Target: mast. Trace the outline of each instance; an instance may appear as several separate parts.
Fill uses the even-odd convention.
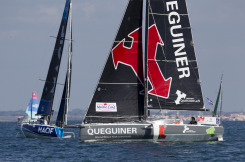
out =
[[[62,96],[60,104],[59,110],[56,121],[56,125],[63,128],[65,124],[66,126],[67,124],[67,116],[69,104],[70,94],[71,80],[72,62],[71,64],[72,56],[72,19],[71,10],[72,4],[70,0],[70,8],[69,25],[69,37],[68,54],[68,59],[67,70],[65,82]]]
[[[145,44],[144,59],[144,87],[145,87],[144,89],[145,93],[144,104],[144,120],[146,120],[148,116],[148,107],[147,109],[148,105],[148,28],[149,24],[148,19],[149,21],[148,17],[149,17],[148,13],[149,7],[148,0],[145,0],[145,10],[144,10],[144,8],[142,12],[144,13],[144,11],[145,11],[145,39],[144,46]],[[142,33],[143,35],[143,32]]]
[[[72,51],[72,4],[71,0],[70,1],[70,15],[69,20],[70,18],[69,29],[69,44],[68,59],[68,64],[67,79],[67,89],[66,104],[65,115],[65,119],[64,124],[67,125],[67,116],[69,104],[70,94],[71,77],[71,69],[72,71],[71,67]]]

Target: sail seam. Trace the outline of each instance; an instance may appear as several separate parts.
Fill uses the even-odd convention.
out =
[[[159,60],[147,59],[150,60],[152,62],[161,62],[159,61],[166,62],[176,62],[176,60]],[[188,60],[188,62],[198,62],[195,60]],[[149,61],[148,60],[148,62],[149,62]]]
[[[98,83],[101,84],[130,84],[137,85],[141,85],[141,83]]]
[[[154,15],[159,15],[168,16],[170,14],[166,14],[156,13],[148,13]],[[180,14],[178,15],[184,16],[188,16],[188,14]]]
[[[142,43],[142,41],[123,41],[125,44],[125,42],[130,43],[132,43],[137,42]],[[122,41],[113,41],[118,43],[119,42],[120,43]]]

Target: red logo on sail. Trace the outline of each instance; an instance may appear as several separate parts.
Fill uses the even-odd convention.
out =
[[[128,37],[132,38],[132,40],[131,47],[125,47],[124,45],[125,39],[123,39],[117,46],[116,45],[112,51],[112,52],[113,61],[115,69],[117,69],[119,63],[121,63],[131,67],[136,75],[138,77],[142,84],[144,83],[143,74],[143,59],[142,54],[143,56],[142,49],[142,30],[143,29],[139,28],[137,29],[128,35]]]
[[[155,24],[148,28],[148,78],[152,87],[152,89],[148,91],[148,93],[159,97],[168,98],[171,85],[172,78],[165,79],[160,69],[156,59],[157,49],[158,45],[164,45],[164,44],[157,29]]]
[[[147,92],[150,94],[155,95],[159,97],[168,98],[172,78],[165,79],[161,72],[156,59],[156,55],[158,44],[163,45],[163,43],[159,33],[156,27],[156,25],[152,25],[148,30],[148,36],[149,34],[148,41],[148,79],[152,87],[153,88]],[[132,42],[131,47],[125,47],[124,45],[125,39],[124,39],[116,46],[112,49],[112,53],[113,61],[115,69],[117,69],[119,63],[121,63],[131,67],[136,75],[138,77],[142,84],[144,83],[143,74],[143,70],[142,37],[142,30],[143,29],[139,28],[134,31],[127,36],[131,38],[132,38]]]

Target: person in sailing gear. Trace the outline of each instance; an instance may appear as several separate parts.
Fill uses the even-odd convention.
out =
[[[191,122],[190,120],[189,124],[197,124],[196,119],[195,121],[195,117],[191,117]]]

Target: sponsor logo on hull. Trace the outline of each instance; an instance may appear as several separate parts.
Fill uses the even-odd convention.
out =
[[[87,134],[90,135],[130,135],[137,134],[137,128],[133,127],[128,127],[126,128],[91,128],[87,129]]]
[[[206,130],[206,133],[211,135],[211,137],[212,137],[216,136],[214,135],[215,127],[210,127],[210,128]]]
[[[184,127],[183,133],[196,133],[196,131],[192,130],[190,130],[190,129],[186,124]]]
[[[38,133],[51,134],[56,133],[54,132],[55,128],[51,127],[47,127],[39,126],[38,129]]]

